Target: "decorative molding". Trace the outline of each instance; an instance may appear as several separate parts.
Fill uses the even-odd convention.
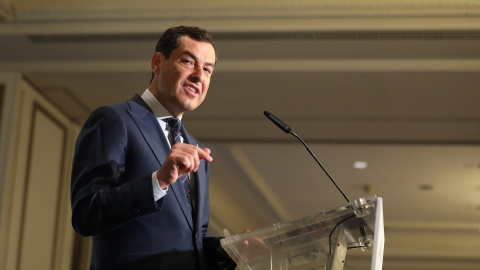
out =
[[[14,12],[11,16],[6,16],[0,34],[85,34],[120,34],[125,33],[134,34],[157,33],[174,25],[197,25],[207,29],[211,32],[228,33],[249,33],[311,31],[383,31],[387,30],[406,31],[480,30],[480,2],[476,0],[451,1],[445,0],[441,2],[425,0],[411,1],[370,1],[366,3],[355,1],[308,3],[304,1],[292,3],[267,3],[263,1],[256,4],[249,3],[226,5],[222,2],[218,5],[192,3],[191,5],[172,3],[161,5],[134,5],[130,3],[107,6],[77,3],[75,6],[63,4],[52,5],[15,7]]]
[[[384,72],[437,71],[476,72],[480,71],[480,59],[324,59],[306,59],[302,60],[284,59],[246,60],[241,59],[233,60],[226,59],[219,62],[215,70],[216,73],[225,72],[276,72],[280,71],[284,72],[299,71],[307,72],[312,71],[319,72],[323,71],[328,72],[334,71],[341,72]],[[47,62],[3,62],[0,71],[5,70],[18,70],[22,72],[36,72],[40,73],[57,72],[72,73],[79,72],[94,73],[100,71],[107,73],[124,72],[146,72],[150,71],[149,63],[145,61],[84,61],[80,62],[74,61],[51,61]]]
[[[451,30],[437,31],[349,31],[284,31],[278,32],[274,31],[244,32],[220,32],[210,31],[215,41],[232,40],[250,41],[295,40],[398,40],[480,40],[480,30],[460,31],[461,30],[453,31]],[[36,34],[28,35],[28,39],[33,43],[41,44],[52,43],[116,42],[144,41],[153,42],[157,41],[159,33],[124,33],[102,34],[90,34]]]
[[[196,4],[182,5],[177,4],[148,6],[144,5],[105,5],[82,7],[62,7],[50,6],[39,8],[21,8],[15,11],[15,21],[68,21],[85,20],[140,19],[144,20],[153,19],[228,19],[232,18],[241,19],[264,18],[300,18],[343,17],[348,18],[395,17],[480,17],[480,2],[471,0],[459,1],[423,1],[372,1],[360,3],[356,1],[320,3],[302,3],[302,1],[293,3],[269,3],[261,2],[257,4],[248,3],[231,5]]]

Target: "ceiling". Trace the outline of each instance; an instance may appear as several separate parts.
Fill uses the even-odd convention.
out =
[[[245,1],[241,3],[178,1],[159,5],[157,1],[44,1],[0,1],[0,72],[18,72],[79,126],[96,107],[126,100],[147,88],[150,77],[150,61],[157,38],[168,27],[181,24],[201,26],[209,30],[215,39],[219,57],[206,102],[194,112],[185,114],[184,122],[190,132],[212,149],[211,196],[211,232],[222,235],[224,227],[233,233],[261,228],[280,221],[290,221],[348,204],[299,141],[277,128],[262,114],[266,109],[288,124],[308,145],[326,169],[351,200],[374,194],[383,198],[386,236],[384,269],[480,269],[480,1],[446,1],[420,0],[410,1]],[[347,269],[368,269],[368,254],[347,253]],[[353,169],[354,161],[366,161],[367,169]]]

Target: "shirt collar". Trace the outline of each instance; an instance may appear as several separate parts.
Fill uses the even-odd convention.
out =
[[[141,96],[141,97],[151,109],[156,117],[158,119],[162,119],[170,117],[173,117],[170,113],[153,95],[150,91],[149,89],[146,89],[144,93]],[[181,120],[183,115],[178,118]]]

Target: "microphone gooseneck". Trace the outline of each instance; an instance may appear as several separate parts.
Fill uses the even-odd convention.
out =
[[[297,135],[293,132],[291,128],[284,123],[279,119],[267,111],[264,111],[265,116],[270,119],[270,120],[287,134],[291,134],[301,142],[310,154],[325,173],[331,181],[340,192],[346,200],[349,204],[351,202],[350,201],[346,195],[341,189],[319,161],[312,152],[304,141]]]

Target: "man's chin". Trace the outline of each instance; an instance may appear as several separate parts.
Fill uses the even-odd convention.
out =
[[[183,115],[183,113],[192,111],[199,107],[199,105],[195,104],[184,104],[183,106],[179,107],[176,111],[174,116],[177,117],[181,115]]]
[[[183,108],[185,112],[192,111],[198,108],[201,104],[201,102],[196,99],[194,100],[188,100],[188,101],[183,103]]]

